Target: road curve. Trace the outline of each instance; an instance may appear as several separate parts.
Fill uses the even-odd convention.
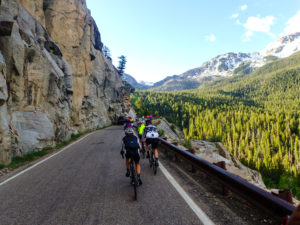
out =
[[[154,176],[149,167],[147,160],[142,160],[142,175],[143,185],[138,188],[138,201],[133,201],[133,189],[129,183],[129,179],[125,177],[125,164],[120,155],[120,144],[123,132],[120,126],[114,126],[93,133],[64,151],[21,175],[0,186],[0,225],[23,224],[44,224],[117,224],[160,224],[164,225],[171,224],[202,224],[196,215],[161,172]]]

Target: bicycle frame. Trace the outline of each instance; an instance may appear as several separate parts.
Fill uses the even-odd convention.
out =
[[[139,184],[138,183],[137,173],[136,170],[136,166],[132,155],[131,154],[130,161],[130,175],[131,181],[133,185],[134,189],[134,197],[136,201],[137,199],[137,188]]]
[[[152,167],[154,174],[158,173],[157,172],[157,167],[155,163],[154,153],[152,148],[152,144],[149,145],[150,151],[150,156],[149,160],[150,168]]]

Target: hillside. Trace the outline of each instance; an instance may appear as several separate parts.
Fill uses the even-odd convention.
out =
[[[143,91],[135,93],[133,97],[133,103],[141,103],[138,107],[164,117],[179,126],[182,130],[186,140],[205,140],[222,142],[228,151],[248,167],[258,170],[262,175],[267,186],[271,187],[292,189],[294,194],[300,197],[299,183],[300,171],[300,107],[300,53],[298,52],[287,58],[274,60],[251,73],[244,73],[225,79],[220,79],[206,83],[197,90],[172,92],[147,92]]]
[[[279,101],[295,100],[295,101],[299,100],[300,94],[300,51],[286,58],[276,60],[267,64],[264,66],[249,74],[244,73],[225,79],[215,81],[208,83],[199,88],[199,92],[205,93],[209,92],[249,99],[255,100],[259,102],[263,100],[271,100],[274,98]]]

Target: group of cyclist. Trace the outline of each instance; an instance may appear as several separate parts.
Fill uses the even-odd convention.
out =
[[[154,155],[154,160],[155,166],[159,167],[158,158],[158,149],[157,151],[158,143],[158,133],[156,127],[152,123],[152,116],[147,116],[146,118],[142,117],[137,123],[137,127],[134,122],[130,117],[125,120],[124,127],[125,135],[122,140],[121,153],[122,157],[125,152],[126,162],[126,172],[125,176],[128,177],[130,176],[130,158],[132,157],[136,165],[136,170],[138,178],[139,185],[141,185],[142,181],[140,176],[141,172],[140,162],[140,148],[141,150],[143,145],[145,142],[146,156],[148,159],[150,156],[150,144]],[[134,128],[136,128],[138,133],[138,139],[134,134]]]

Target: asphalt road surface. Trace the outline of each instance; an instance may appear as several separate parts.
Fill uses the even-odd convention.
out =
[[[19,176],[0,186],[0,225],[24,224],[96,224],[131,225],[136,224],[175,225],[202,224],[200,220],[165,177],[161,171],[154,175],[146,159],[141,159],[143,185],[138,188],[138,201],[133,200],[133,191],[129,178],[125,178],[125,162],[120,155],[120,148],[121,140],[124,134],[120,126],[114,126],[93,133],[67,149]]]

